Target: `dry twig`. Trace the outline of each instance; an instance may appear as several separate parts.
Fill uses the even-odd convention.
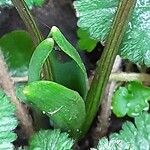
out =
[[[18,119],[19,119],[23,132],[27,135],[24,135],[28,138],[32,135],[34,130],[33,129],[31,117],[30,118],[29,113],[27,109],[17,98],[15,94],[15,89],[14,84],[10,77],[8,72],[7,71],[7,66],[4,60],[3,55],[0,51],[0,69],[1,67],[0,72],[0,84],[1,86],[4,90],[8,97],[10,97],[12,103],[14,103],[16,107],[17,112],[16,113]]]

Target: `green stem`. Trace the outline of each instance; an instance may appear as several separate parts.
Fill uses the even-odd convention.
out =
[[[43,40],[43,37],[35,22],[33,17],[25,1],[23,0],[12,0],[13,5],[15,6],[20,16],[27,28],[29,32],[30,33],[33,40],[36,46]]]
[[[15,6],[20,16],[27,28],[30,34],[35,45],[36,46],[44,39],[40,31],[37,26],[33,16],[32,15],[25,1],[23,0],[12,0],[13,5]],[[52,77],[51,64],[49,59],[47,59],[43,67],[43,72],[42,70],[44,77],[44,79],[50,80],[54,79]]]
[[[126,30],[127,25],[133,9],[134,9],[136,2],[136,0],[121,0],[121,1],[117,10],[116,16],[115,16],[111,30],[106,43],[106,46],[99,62],[98,65],[93,81],[92,81],[90,89],[87,96],[86,103],[86,108],[87,114],[85,124],[84,124],[82,129],[84,134],[88,131],[95,117],[98,110],[103,97],[108,80],[117,54],[124,35]]]
[[[40,42],[44,39],[40,31],[37,26],[33,17],[25,1],[23,0],[11,0],[13,4],[16,8],[20,16],[27,28],[36,47]],[[37,130],[41,128],[47,128],[48,124],[47,122],[48,122],[46,118],[44,118],[43,114],[37,110],[36,109],[32,109],[34,110],[33,115],[34,121],[34,125],[36,129]],[[43,74],[44,79],[49,80],[53,80],[52,75],[50,59],[47,59],[44,65],[43,66],[42,74]]]

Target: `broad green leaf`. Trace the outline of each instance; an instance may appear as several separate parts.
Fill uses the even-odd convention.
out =
[[[29,7],[30,8],[32,8],[34,6],[42,6],[43,5],[45,0],[25,0],[25,1]],[[0,6],[12,6],[12,4],[11,0],[0,0]]]
[[[73,145],[73,140],[69,138],[67,133],[61,133],[60,130],[42,130],[37,133],[35,133],[31,139],[30,143],[29,150],[36,150],[34,149],[43,150],[71,150]]]
[[[79,48],[81,49],[79,50],[86,50],[87,52],[91,52],[96,46],[97,45],[97,41],[90,38],[87,32],[88,31],[82,30],[80,27],[77,32],[78,38],[79,38],[78,43],[77,43]]]
[[[83,100],[78,93],[63,86],[54,82],[48,81],[34,81],[36,82],[32,82],[27,86],[25,87],[23,91],[27,99],[27,102],[41,111],[45,114],[49,116],[51,120],[52,120],[55,127],[60,128],[73,134],[79,133],[80,132],[80,128],[84,121],[85,117],[85,105]]]
[[[150,33],[149,35],[150,29],[150,11],[149,9],[150,5],[150,1],[148,0],[137,0],[137,3],[135,9],[128,25],[128,29],[124,37],[122,44],[120,48],[120,54],[123,58],[128,59],[133,62],[139,64],[144,64],[148,66],[149,68],[150,64],[150,61],[149,56],[150,52],[149,48],[150,42]],[[76,0],[74,4],[75,7],[77,12],[77,16],[79,17],[78,26],[83,29],[88,31],[91,37],[95,39],[103,42],[106,41],[107,36],[110,30],[112,23],[118,4],[120,0],[85,0]]]
[[[105,150],[103,149],[112,150],[149,150],[150,148],[150,114],[146,113],[144,113],[137,117],[135,117],[135,125],[131,122],[127,122],[123,124],[122,130],[120,130],[119,134],[117,133],[113,133],[115,134],[110,135],[109,139],[110,139],[109,141],[105,138],[100,139],[97,149],[100,150]]]
[[[150,88],[148,87],[143,86],[141,83],[137,82],[131,82],[126,85],[126,87],[120,87],[115,93],[113,97],[113,100],[112,105],[114,114],[118,117],[122,117],[126,115],[126,114],[131,117],[137,116],[138,115],[143,111],[147,111],[149,109],[149,105],[148,101],[150,100]]]
[[[34,49],[34,46],[31,38],[28,33],[22,30],[16,30],[4,35],[4,36],[0,38],[0,47],[4,55],[4,57],[8,66],[9,70],[13,76],[23,76],[27,75],[28,67],[30,59]]]
[[[15,141],[17,137],[15,133],[13,131],[16,127],[18,123],[16,118],[15,115],[15,108],[10,102],[8,97],[6,96],[5,95],[1,90],[0,93],[0,149],[3,150],[13,150],[14,148],[13,144],[11,142]]]
[[[57,27],[53,26],[55,27],[52,27],[51,31],[49,36],[53,36],[52,37],[60,49],[74,61],[75,62],[69,61],[64,64],[70,68],[66,68],[67,74],[64,74],[71,79],[72,84],[76,85],[77,87],[77,89],[73,89],[79,92],[84,99],[86,95],[88,90],[88,80],[85,67],[78,53],[74,47],[70,44]],[[63,68],[61,67],[62,68],[61,71],[57,72],[56,73],[56,74],[60,74]],[[63,85],[66,86],[65,83],[63,83]],[[70,74],[69,76],[69,72],[70,70]],[[56,67],[58,64],[57,62]],[[61,76],[62,78],[62,73]],[[71,68],[72,66],[72,70]]]
[[[31,82],[40,80],[42,68],[44,63],[53,49],[54,45],[54,43],[53,39],[49,38],[48,38],[44,40],[36,47],[35,52],[34,52],[30,61],[29,68],[29,82]]]

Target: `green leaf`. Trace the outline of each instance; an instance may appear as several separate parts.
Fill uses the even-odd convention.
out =
[[[27,99],[28,104],[29,103],[40,110],[45,114],[50,117],[51,121],[52,120],[55,127],[60,128],[73,134],[77,134],[80,132],[80,128],[84,121],[85,117],[85,105],[83,100],[78,93],[65,87],[54,82],[48,81],[34,81],[36,82],[31,82],[29,85],[24,88],[24,93]]]
[[[73,145],[73,140],[69,138],[67,133],[60,133],[60,130],[52,130],[54,131],[48,130],[44,130],[42,131],[42,130],[40,131],[34,135],[33,136],[30,142],[29,150],[36,150],[34,149],[43,150],[71,150],[71,149]]]
[[[137,82],[131,82],[126,85],[126,87],[120,87],[115,93],[113,97],[112,105],[113,109],[113,113],[118,117],[122,117],[126,115],[126,114],[131,117],[137,116],[138,115],[143,111],[147,111],[149,109],[149,105],[148,100],[150,100],[150,88],[148,87],[143,86],[141,83]]]
[[[28,6],[28,7],[32,8],[34,6],[42,6],[43,5],[45,0],[25,0]],[[12,4],[11,0],[1,0],[0,2],[0,6],[12,6]]]
[[[96,48],[97,42],[97,41],[90,38],[88,33],[86,32],[88,31],[82,30],[80,27],[77,31],[78,39],[79,37],[78,43],[77,43],[79,48],[81,49],[79,50],[86,50],[88,52],[92,52],[90,51],[94,50],[95,46]]]
[[[150,61],[149,56],[150,52],[149,48],[150,42],[150,33],[149,35],[150,29],[150,11],[149,9],[150,5],[150,1],[148,0],[137,0],[137,3],[135,9],[128,25],[128,29],[124,37],[122,44],[120,48],[120,54],[123,58],[128,59],[133,62],[139,64],[144,64],[148,66],[149,68],[150,64]],[[110,1],[102,0],[101,1],[95,0],[76,0],[74,4],[75,7],[77,12],[77,16],[79,17],[78,26],[83,29],[89,31],[90,37],[103,42],[106,41],[107,36],[110,30],[115,13],[119,2],[119,0],[108,0]]]
[[[31,38],[28,33],[22,30],[16,30],[4,35],[4,36],[0,38],[0,47],[4,55],[5,60],[8,65],[9,70],[13,76],[23,76],[27,75],[28,67],[30,59],[34,49],[34,46]]]
[[[129,122],[124,123],[122,129],[119,133],[120,134],[113,134],[108,138],[110,138],[109,142],[106,138],[102,138],[99,142],[98,146],[98,150],[104,150],[104,148],[108,150],[149,150],[150,148],[150,114],[146,113],[144,113],[137,117],[135,117],[135,126],[133,123]]]
[[[15,116],[15,108],[10,102],[8,97],[6,96],[5,95],[1,90],[0,93],[0,149],[3,150],[13,150],[14,148],[13,144],[11,142],[15,141],[17,137],[15,133],[13,131],[16,127],[18,124],[17,120]]]
[[[29,82],[33,81],[40,80],[40,73],[43,65],[48,56],[50,57],[50,63],[52,72],[53,80],[58,83],[69,88],[78,92],[84,98],[85,98],[88,90],[88,80],[85,67],[79,55],[74,47],[70,44],[59,30],[57,27],[53,27],[48,37],[52,36],[52,38],[54,39],[48,38],[39,44],[39,45],[34,52],[31,59],[29,67]],[[55,47],[54,44],[53,39],[55,41]]]
[[[79,17],[78,24],[78,25],[81,29],[86,30],[89,32],[91,38],[95,39],[96,40],[105,41],[106,38],[110,29],[114,15],[114,14],[116,11],[119,0],[99,0],[76,0],[74,3],[75,8],[77,12],[77,17]]]
[[[105,137],[101,139],[98,144],[97,149],[98,150],[132,150],[130,148],[130,144],[125,142],[126,141],[121,140],[117,138],[116,137],[111,139],[110,141],[106,138]]]
[[[53,26],[55,27],[52,27],[51,31],[49,36],[53,36],[52,37],[60,49],[73,60],[73,62],[71,61],[69,62],[68,60],[65,64],[64,62],[64,66],[66,66],[66,67],[65,71],[68,72],[63,75],[65,75],[64,77],[68,80],[69,78],[71,83],[72,81],[72,84],[76,85],[74,90],[78,91],[81,95],[84,99],[85,98],[88,90],[88,80],[85,67],[78,53],[74,47],[70,44],[57,27]],[[64,69],[63,65],[59,67],[62,69],[59,72],[54,73],[56,74],[54,75],[58,75],[62,78],[62,72]],[[62,83],[60,80],[62,79],[59,80],[58,84],[59,83],[69,88],[71,88],[72,87],[68,87],[65,82]],[[54,63],[56,70],[58,65],[58,60],[56,65]],[[57,83],[58,79],[60,78],[57,78],[58,76],[56,76],[56,81]],[[67,79],[66,77],[67,75]],[[65,81],[67,80],[63,80]]]
[[[27,81],[31,82],[40,80],[42,68],[44,63],[49,55],[53,49],[54,45],[54,43],[53,39],[50,38],[46,38],[48,39],[43,40],[36,48],[34,52],[30,61],[29,68],[29,80]]]

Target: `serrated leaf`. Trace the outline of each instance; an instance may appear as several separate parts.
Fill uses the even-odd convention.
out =
[[[11,142],[15,141],[17,137],[16,138],[16,134],[13,131],[16,127],[18,123],[16,118],[15,115],[15,108],[10,102],[7,96],[5,96],[5,95],[1,90],[0,92],[0,149],[3,150],[13,150],[14,147],[12,143]]]
[[[67,133],[61,133],[60,130],[48,130],[42,131],[42,130],[40,131],[33,136],[30,142],[29,150],[36,150],[34,149],[43,150],[71,150],[73,145],[73,140],[69,138]]]
[[[149,31],[150,33],[150,11],[149,9],[150,5],[150,1],[148,0],[137,0],[137,3],[135,9],[128,25],[128,29],[124,37],[122,44],[120,48],[120,54],[123,58],[128,59],[134,63],[143,64],[147,65],[149,68],[150,64],[150,61],[149,56],[150,52],[149,47],[150,43],[149,42],[150,36]],[[74,4],[75,7],[77,12],[77,16],[79,17],[78,26],[83,29],[88,30],[91,37],[102,42],[104,42],[106,39],[111,27],[112,23],[119,1],[120,0],[106,0],[108,1],[102,0],[76,0]]]
[[[119,133],[120,134],[111,134],[109,142],[106,138],[102,138],[99,142],[98,146],[98,150],[104,150],[104,146],[106,150],[149,150],[150,148],[150,114],[146,113],[144,113],[137,117],[135,117],[135,126],[133,123],[129,122],[124,123],[122,129]],[[112,147],[109,147],[110,146]]]
[[[118,139],[116,137],[111,139],[110,141],[106,138],[105,137],[101,139],[98,144],[97,149],[98,150],[132,150],[130,148],[130,144],[125,142],[125,141]]]
[[[50,117],[51,121],[52,120],[55,127],[60,128],[66,131],[71,132],[71,134],[76,134],[80,132],[80,128],[84,121],[85,117],[85,105],[83,100],[78,93],[63,86],[53,82],[49,81],[34,81],[36,82],[32,82],[27,86],[25,87],[24,91],[23,91],[27,99],[27,102],[31,104],[33,106],[37,108],[45,114]]]
[[[34,6],[42,6],[45,0],[25,0],[25,1],[29,7],[30,8],[32,8]],[[12,4],[11,0],[0,0],[0,6],[12,6]]]
[[[113,109],[113,113],[118,117],[122,117],[126,115],[126,114],[131,117],[137,116],[138,115],[143,111],[145,111],[149,109],[149,105],[148,101],[150,100],[150,88],[148,87],[143,86],[141,83],[137,82],[131,82],[126,85],[126,87],[120,87],[114,94],[112,104]]]
[[[49,35],[50,36],[52,37],[58,46],[68,57],[74,61],[68,61],[61,66],[61,65],[58,61],[53,59],[56,62],[53,64],[56,70],[55,69],[56,81],[57,82],[67,87],[72,89],[72,87],[74,87],[73,90],[77,90],[84,99],[86,97],[89,86],[88,84],[88,80],[85,67],[77,51],[67,40],[57,27],[53,26]],[[65,67],[66,65],[66,70],[65,68],[66,73],[64,74],[66,79],[65,78],[64,82],[61,81],[63,77],[62,78],[62,73]],[[68,87],[68,82],[72,82],[70,84],[75,86],[70,86]],[[60,70],[57,70],[58,66]],[[61,75],[61,76],[59,75],[60,73]],[[64,64],[64,68],[63,66]],[[66,77],[67,75],[67,79]],[[67,82],[67,86],[66,84]]]
[[[30,59],[34,49],[34,45],[30,36],[26,31],[20,30],[16,30],[9,33],[4,35],[4,36],[0,38],[0,47],[4,55],[5,60],[8,66],[9,70],[11,74],[11,75],[16,76],[23,76],[27,75],[28,67]]]
[[[97,41],[90,38],[88,32],[84,30],[83,31],[80,27],[77,31],[77,34],[79,39],[77,44],[80,50],[86,50],[87,52],[91,52],[96,46],[97,45]]]

